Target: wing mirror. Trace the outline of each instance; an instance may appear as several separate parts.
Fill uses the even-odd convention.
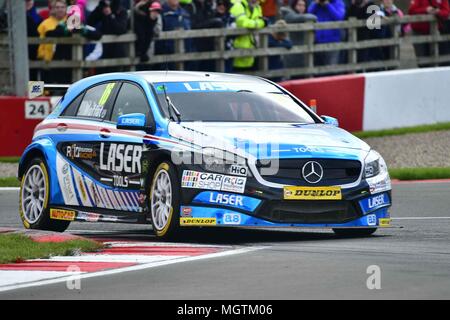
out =
[[[337,119],[329,116],[321,116],[321,118],[325,123],[326,124],[331,125],[337,127],[339,127],[339,123]]]
[[[148,133],[151,133],[154,127],[146,125],[146,117],[144,114],[140,113],[134,113],[132,114],[126,114],[118,117],[117,126],[116,124],[117,129],[128,130],[140,131],[144,131]]]

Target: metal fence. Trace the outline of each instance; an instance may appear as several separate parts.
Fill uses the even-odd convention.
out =
[[[252,32],[258,39],[258,47],[254,49],[244,49],[226,50],[226,38],[250,33],[248,29],[210,29],[162,32],[157,40],[175,40],[175,53],[151,56],[149,62],[142,64],[135,55],[134,45],[137,37],[132,33],[119,36],[104,36],[101,40],[102,44],[111,43],[125,43],[129,45],[129,57],[114,59],[103,59],[96,61],[83,61],[83,46],[91,42],[77,35],[67,38],[49,38],[43,39],[29,38],[29,44],[37,44],[48,43],[73,45],[72,61],[52,61],[48,63],[43,61],[30,61],[30,68],[37,69],[47,69],[72,68],[72,81],[82,79],[85,69],[107,67],[120,67],[126,70],[135,71],[137,65],[144,66],[152,70],[152,65],[159,64],[174,63],[176,70],[184,70],[184,64],[189,61],[214,60],[216,71],[221,72],[225,71],[226,60],[242,56],[251,56],[259,58],[256,70],[245,73],[271,78],[276,77],[309,77],[333,73],[353,73],[374,70],[397,69],[401,67],[400,47],[405,40],[415,45],[420,44],[428,44],[430,48],[430,55],[425,57],[415,57],[418,66],[436,66],[443,63],[450,63],[450,54],[443,54],[439,52],[439,43],[450,42],[450,34],[440,34],[437,20],[434,16],[426,15],[417,15],[382,19],[381,24],[392,29],[392,38],[382,39],[358,40],[358,28],[366,28],[366,21],[353,19],[339,22],[287,24],[284,28],[270,27]],[[304,33],[304,45],[295,45],[292,49],[278,48],[268,48],[268,36],[275,32],[299,32]],[[304,66],[299,68],[285,68],[278,70],[269,70],[268,60],[270,56],[285,56],[300,53],[304,58]],[[406,38],[394,31],[396,27],[412,22],[430,22],[430,35],[410,35]],[[388,60],[362,62],[358,62],[358,50],[365,49],[369,50],[382,47],[389,47],[390,52]],[[321,44],[315,44],[315,30],[340,29],[345,36],[346,40],[341,42]],[[343,63],[336,65],[316,66],[314,56],[317,52],[339,51],[344,53],[345,58]],[[185,52],[184,40],[190,38],[202,38],[206,41],[214,41],[214,51],[206,52]]]

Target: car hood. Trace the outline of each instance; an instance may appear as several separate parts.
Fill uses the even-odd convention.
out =
[[[330,125],[322,124],[300,124],[278,123],[233,123],[189,122],[175,123],[171,122],[169,126],[169,134],[174,137],[202,147],[211,147],[235,152],[242,151],[257,158],[329,158],[364,159],[370,149],[366,143],[344,130]]]

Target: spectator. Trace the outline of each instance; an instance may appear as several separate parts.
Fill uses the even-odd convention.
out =
[[[380,15],[388,19],[391,17],[400,17],[400,18],[404,16],[403,12],[395,5],[393,0],[382,0],[382,2],[380,5]],[[392,38],[394,34],[405,35],[403,34],[411,32],[411,28],[410,24],[405,24],[401,26],[390,27],[392,26],[383,26],[381,31],[382,35],[382,38]],[[387,46],[382,48],[383,54],[383,58],[387,60],[392,59],[392,52],[391,47]]]
[[[94,28],[82,26],[79,29],[69,30],[66,21],[67,6],[65,0],[56,0],[52,2],[51,9],[51,16],[40,24],[38,28],[38,31],[40,38],[53,37],[70,37],[73,32],[78,32],[82,35],[92,40],[99,40],[101,36]],[[68,45],[41,44],[38,49],[38,58],[47,62],[58,60],[72,60],[72,47]],[[43,80],[48,83],[70,83],[71,79],[71,69],[67,68],[61,68],[56,72],[43,71]]]
[[[39,37],[38,26],[42,23],[42,19],[38,13],[36,8],[34,4],[34,0],[26,0],[26,10],[27,16],[26,14],[27,24],[27,37]],[[29,60],[37,60],[38,46],[36,45],[28,45],[28,50]],[[36,69],[30,69],[30,80],[37,80],[38,76],[38,73]]]
[[[122,6],[120,0],[101,0],[98,5],[90,15],[87,20],[87,24],[96,28],[104,35],[121,35],[126,33],[128,28],[128,13]],[[103,45],[103,53],[102,58],[106,59],[126,57],[127,55],[127,43],[111,43]]]
[[[81,17],[81,22],[84,23],[86,22],[86,10],[87,0],[69,0],[69,4],[72,6],[76,6],[80,9]]]
[[[288,38],[287,32],[276,32],[270,35],[269,34],[268,44],[270,48],[281,48],[292,49],[292,42]],[[284,68],[283,58],[279,55],[269,56],[269,70],[279,70]],[[285,28],[287,27],[287,23],[283,20],[278,20],[274,25],[274,27]],[[272,78],[273,81],[278,82],[283,80],[283,77]]]
[[[315,0],[310,5],[307,12],[317,16],[318,22],[341,21],[345,18],[345,6],[343,0]],[[327,43],[340,42],[341,40],[341,33],[339,29],[334,29],[330,30],[319,30],[315,32],[315,42],[319,44]],[[334,65],[339,63],[340,54],[338,50],[334,51],[320,52],[315,55],[316,65]]]
[[[191,25],[192,29],[200,29],[221,28],[223,27],[223,23],[221,19],[215,17],[214,6],[215,5],[213,0],[194,0],[188,4],[186,4],[182,7],[189,13],[191,20]],[[196,52],[203,52],[214,51],[215,47],[215,43],[214,38],[194,38],[192,41],[192,50]],[[202,61],[193,61],[189,63],[191,70],[215,71],[215,64],[213,60],[204,60]]]
[[[267,18],[269,24],[274,24],[276,20],[279,13],[278,9],[279,5],[278,0],[260,0],[264,18]]]
[[[437,17],[439,30],[441,33],[446,34],[450,33],[450,28],[449,23],[447,20],[450,13],[449,4],[449,0],[412,0],[408,11],[410,15],[427,14]],[[430,35],[430,23],[426,22],[421,23],[413,23],[412,28],[415,35]],[[423,44],[416,44],[414,45],[416,56],[431,56],[431,51],[430,44],[425,43]],[[440,43],[439,48],[440,54],[446,54],[448,50],[448,43]]]
[[[230,10],[230,14],[234,17],[237,28],[256,29],[261,29],[267,26],[267,21],[263,18],[261,6],[259,5],[258,0],[234,0],[233,4]],[[244,34],[246,35],[237,36],[233,42],[233,47],[236,49],[251,49],[256,48],[256,40],[254,34]],[[243,57],[238,57],[233,59],[233,67],[237,70],[244,70],[253,69],[255,62],[255,58],[252,56],[247,56]]]
[[[163,31],[186,30],[191,30],[191,22],[190,17],[187,11],[182,8],[179,0],[167,0],[167,2],[163,4],[162,9],[163,27]],[[166,40],[162,41],[158,41],[155,48],[156,54],[171,54],[175,52],[175,44],[173,40]],[[188,52],[192,51],[192,42],[190,38],[185,41],[185,51]]]
[[[288,24],[293,23],[316,22],[318,18],[312,14],[306,13],[306,4],[305,0],[292,0],[290,6],[283,6],[281,9],[281,14],[283,18]],[[305,66],[305,56],[302,54],[294,54],[292,55],[286,55],[284,58],[285,64],[287,68],[300,68]],[[290,32],[290,39],[293,45],[301,45],[305,44],[305,32]]]
[[[227,28],[231,26],[234,21],[234,20],[231,16],[229,10],[230,6],[230,2],[227,0],[216,0],[216,6],[214,14],[214,17],[220,19],[222,22],[222,27]]]
[[[157,1],[141,1],[136,5],[134,10],[135,14],[135,32],[137,37],[136,46],[136,53],[139,58],[141,62],[145,62],[149,61],[149,57],[148,52],[152,41],[155,35],[159,34],[162,24],[161,17],[162,5]]]
[[[373,0],[352,0],[352,3],[348,11],[348,17],[353,17],[357,19],[366,21],[373,15],[373,11],[367,9],[374,4]],[[378,60],[382,60],[383,56],[383,52],[381,48],[371,48],[365,49],[357,50],[358,62],[365,62]],[[383,33],[383,29],[370,29],[365,26],[357,29],[357,40],[360,41],[373,39],[382,38]]]

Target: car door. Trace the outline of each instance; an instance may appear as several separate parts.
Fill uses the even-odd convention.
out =
[[[103,174],[100,181],[113,189],[110,196],[113,206],[124,211],[142,211],[140,198],[142,166],[142,157],[144,150],[144,144],[143,139],[147,132],[141,131],[121,130],[116,128],[118,118],[123,115],[135,113],[140,113],[145,115],[148,123],[154,123],[152,113],[146,96],[143,90],[138,84],[131,82],[123,82],[121,84],[108,121],[105,121],[103,135],[101,135],[99,143],[99,169]]]
[[[105,174],[100,169],[100,144],[109,131],[106,121],[111,113],[114,100],[120,86],[118,81],[108,81],[91,86],[77,96],[64,111],[55,123],[57,134],[53,138],[57,148],[57,168],[58,178],[61,194],[61,204],[81,208],[99,208],[114,209],[113,205],[107,198],[107,185],[102,184],[102,178]]]

